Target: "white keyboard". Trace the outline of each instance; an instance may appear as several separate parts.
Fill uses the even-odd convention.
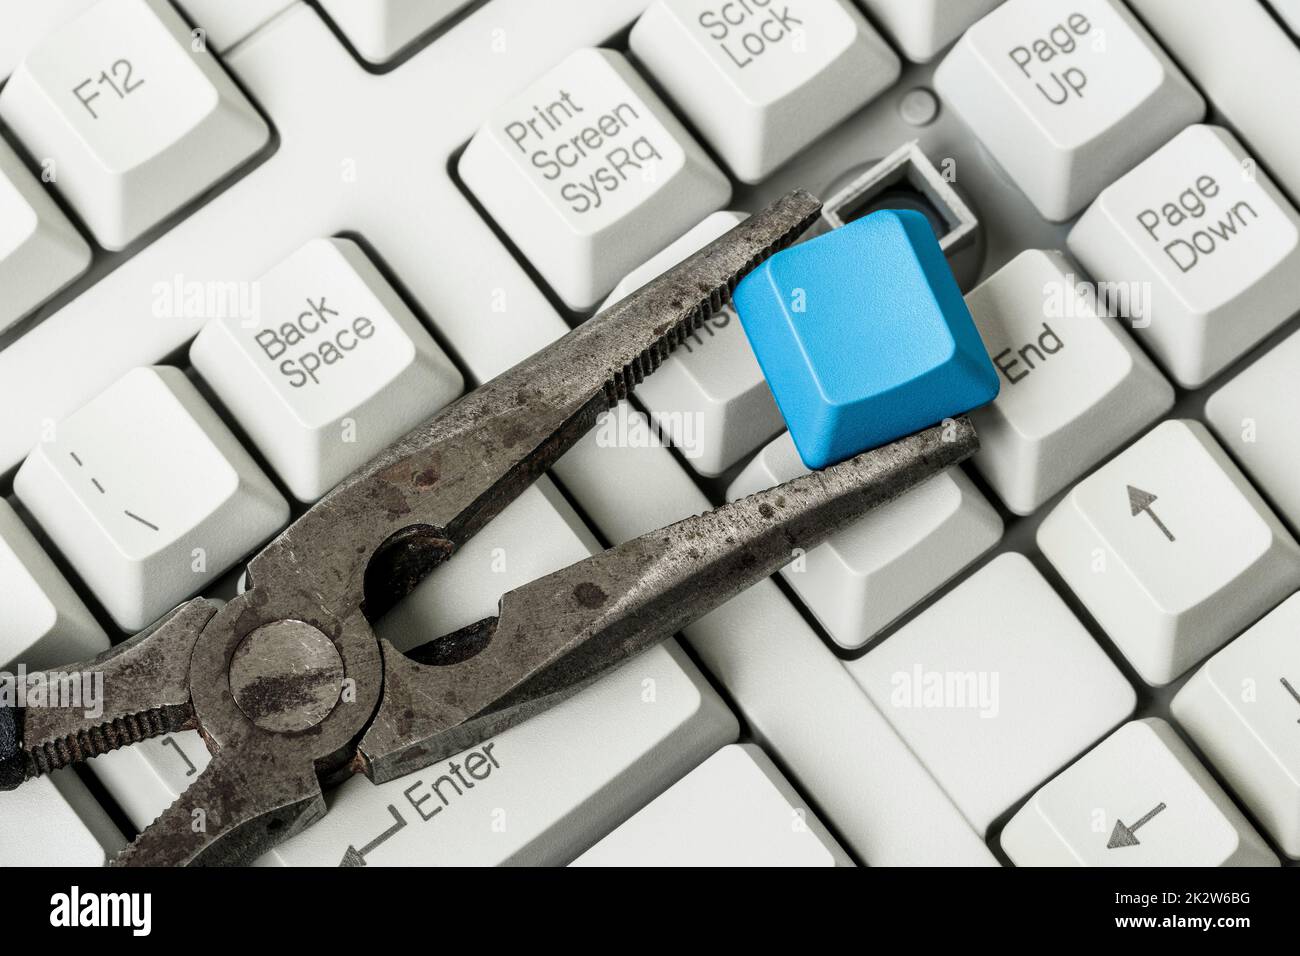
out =
[[[978,221],[973,240],[948,250],[1003,390],[977,417],[981,454],[874,514],[558,707],[444,762],[378,787],[359,777],[332,791],[325,819],[260,860],[261,865],[1259,865],[1300,861],[1300,801],[1293,738],[1300,716],[1300,660],[1291,644],[1299,609],[1300,313],[1300,53],[1290,4],[1199,0],[748,0],[320,0],[0,0],[0,666],[53,667],[96,655],[191,595],[229,596],[241,561],[344,476],[405,430],[684,257],[778,194],[799,185],[827,198],[912,140]],[[379,624],[402,647],[491,615],[501,592],[612,543],[793,477],[803,470],[734,313],[714,317],[604,423]],[[0,863],[101,863],[184,789],[209,759],[198,734],[183,731],[110,754],[0,797]],[[942,195],[894,173],[837,213],[848,220],[882,204],[921,209],[943,228]]]

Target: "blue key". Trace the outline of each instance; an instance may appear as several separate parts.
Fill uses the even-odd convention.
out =
[[[998,377],[926,217],[915,211],[881,210],[770,257],[739,283],[733,298],[744,329],[806,467],[821,468],[992,401],[999,391]]]

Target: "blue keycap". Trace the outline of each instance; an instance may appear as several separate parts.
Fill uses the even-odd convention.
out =
[[[998,377],[926,217],[915,211],[882,210],[774,255],[741,281],[733,298],[745,331],[805,465],[818,469],[992,401],[999,391]]]

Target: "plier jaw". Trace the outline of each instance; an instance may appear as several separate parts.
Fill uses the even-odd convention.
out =
[[[440,640],[403,654],[383,640],[385,683],[382,705],[359,744],[364,771],[378,784],[457,753],[566,698],[624,661],[674,634],[876,506],[886,502],[972,454],[979,445],[973,426],[960,416],[841,463],[643,535],[507,592],[500,600],[498,615],[451,635],[456,648],[472,643],[475,652],[459,660],[426,661],[451,653]]]
[[[310,824],[325,811],[321,786],[357,771],[384,782],[469,747],[574,693],[629,657],[672,635],[859,516],[974,453],[979,442],[967,419],[951,420],[807,476],[627,542],[502,595],[498,615],[404,654],[374,634],[371,623],[510,503],[720,307],[746,272],[800,235],[821,210],[816,198],[796,190],[610,308],[443,410],[341,483],[249,562],[247,590],[221,608],[201,599],[182,606],[155,628],[85,666],[104,669],[107,708],[102,720],[56,711],[0,714],[0,786],[161,733],[197,728],[214,756],[208,768],[118,859],[132,865],[246,862]]]

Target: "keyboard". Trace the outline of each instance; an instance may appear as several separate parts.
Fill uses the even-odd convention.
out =
[[[933,227],[1000,378],[1001,395],[973,416],[983,442],[976,459],[928,481],[560,705],[444,762],[379,786],[355,777],[327,794],[327,816],[259,861],[263,865],[1088,865],[1295,865],[1300,858],[1300,595],[1300,436],[1292,417],[1300,398],[1300,20],[1295,3],[1255,0],[323,0],[0,0],[0,667],[54,668],[101,653],[196,593],[221,600],[238,592],[242,562],[351,470],[416,423],[628,293],[788,189],[804,186],[827,202],[815,235],[885,208],[920,211]],[[492,615],[500,593],[614,543],[799,475],[805,470],[733,310],[710,318],[633,397],[376,625],[400,649]],[[155,818],[208,763],[203,741],[185,731],[108,754],[0,797],[0,864],[101,864]]]

